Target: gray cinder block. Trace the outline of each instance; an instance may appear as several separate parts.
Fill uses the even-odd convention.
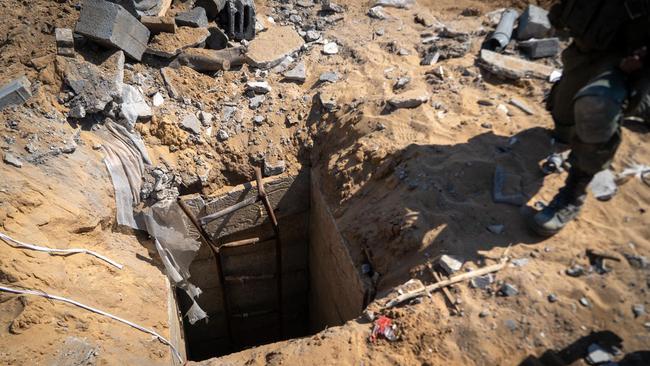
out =
[[[26,101],[31,97],[31,92],[30,90],[31,84],[25,76],[21,76],[0,88],[0,110],[4,108],[9,105],[17,105],[22,104]]]
[[[554,56],[558,54],[560,50],[560,43],[558,38],[548,38],[544,39],[533,39],[526,41],[520,42],[519,45],[529,57],[534,59],[546,57],[550,57]]]
[[[186,26],[198,28],[199,27],[207,27],[208,21],[205,9],[201,7],[195,7],[189,11],[178,14],[175,18],[177,26]]]
[[[74,56],[74,39],[72,30],[68,28],[55,28],[55,34],[57,49],[57,54],[64,56]]]
[[[548,11],[534,5],[529,5],[522,14],[519,20],[519,25],[517,31],[517,39],[524,40],[532,38],[545,38],[551,30],[551,25],[548,16]]]
[[[139,61],[147,46],[150,34],[149,30],[127,11],[122,6],[103,0],[85,0],[81,12],[79,20],[76,25],[75,32],[83,35],[103,45],[111,47],[116,47],[122,50],[129,56]]]
[[[253,0],[229,0],[225,7],[226,24],[225,29],[229,37],[235,40],[252,40],[255,36],[256,10]]]

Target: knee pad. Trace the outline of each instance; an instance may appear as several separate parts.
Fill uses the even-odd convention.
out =
[[[619,121],[622,115],[622,104],[615,99],[604,95],[583,95],[577,97],[574,102],[575,133],[584,143],[597,144],[608,142],[615,134],[619,126]]]

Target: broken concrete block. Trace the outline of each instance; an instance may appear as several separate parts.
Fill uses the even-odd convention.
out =
[[[226,21],[224,27],[229,37],[235,40],[252,40],[255,36],[256,12],[253,0],[228,0],[224,8]]]
[[[459,257],[448,255],[442,255],[438,261],[438,265],[448,274],[451,275],[461,269],[463,264],[463,260]]]
[[[55,36],[57,48],[57,54],[60,55],[69,57],[74,56],[74,39],[72,30],[68,28],[55,28]]]
[[[228,43],[229,39],[227,35],[218,27],[214,26],[208,28],[210,34],[206,41],[206,48],[217,50],[220,50],[228,47]]]
[[[130,85],[125,84],[122,88],[122,103],[120,108],[122,116],[127,120],[129,129],[133,128],[138,118],[151,118],[153,115],[151,108],[140,91],[136,88]]]
[[[282,174],[286,169],[286,164],[284,160],[278,160],[277,162],[273,163],[269,162],[265,160],[264,163],[264,175],[268,177],[271,176]]]
[[[415,108],[428,101],[430,97],[426,91],[420,90],[411,90],[395,96],[388,100],[388,103],[392,106],[397,109],[404,108]]]
[[[207,16],[210,21],[216,18],[218,14],[222,11],[226,4],[227,0],[198,0],[195,2],[195,6],[204,8]]]
[[[270,69],[282,62],[287,56],[299,50],[305,44],[303,39],[291,26],[284,26],[280,27],[272,27],[268,30],[260,35],[250,42],[246,56],[248,63],[252,66],[262,69]]]
[[[177,28],[175,18],[171,17],[141,16],[140,20],[143,25],[149,29],[152,34],[165,33],[175,33]]]
[[[150,33],[148,29],[143,25],[132,15],[121,6],[116,4],[101,0],[85,0],[81,11],[79,20],[76,25],[75,32],[83,35],[101,44],[111,47],[116,47],[123,50],[129,56],[140,61],[146,48]]]
[[[146,54],[151,54],[165,58],[171,58],[177,55],[186,49],[196,47],[205,42],[210,34],[210,32],[205,28],[179,27],[175,33],[160,33],[154,36],[150,42],[146,50]]]
[[[82,105],[86,113],[95,113],[103,111],[108,103],[114,100],[120,99],[122,95],[124,55],[123,51],[117,51],[100,66],[81,60],[71,58],[57,57],[57,69],[76,96],[71,100],[71,108],[73,108],[78,104]]]
[[[296,64],[294,68],[285,72],[284,77],[286,81],[291,81],[299,83],[304,83],[306,79],[306,67],[304,62],[300,60],[300,62]]]
[[[207,27],[208,21],[205,9],[201,7],[196,7],[188,11],[177,14],[175,18],[176,22],[178,26],[201,27]]]
[[[543,38],[547,36],[551,29],[551,25],[548,16],[548,11],[534,5],[530,4],[528,6],[522,14],[519,20],[519,24],[517,30],[517,39],[522,40],[533,38]]]
[[[519,292],[517,288],[513,285],[505,282],[499,290],[499,293],[503,296],[508,297],[517,295]]]
[[[268,83],[268,82],[264,81],[260,82],[256,81],[251,81],[246,84],[246,90],[250,90],[256,94],[265,94],[269,93],[272,89]]]
[[[9,105],[18,105],[22,104],[28,100],[31,96],[31,92],[30,90],[31,84],[25,76],[21,76],[0,88],[0,110],[4,108]]]
[[[530,58],[534,59],[554,56],[558,54],[560,50],[560,43],[558,38],[548,38],[544,39],[533,39],[526,41],[520,42],[519,46]]]
[[[480,55],[479,64],[488,71],[503,78],[510,79],[514,79],[529,78],[533,77],[548,80],[551,74],[554,70],[553,68],[545,65],[520,59],[516,57],[503,55],[489,50],[483,49]]]

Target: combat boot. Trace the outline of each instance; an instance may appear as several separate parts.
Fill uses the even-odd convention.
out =
[[[592,177],[578,173],[575,169],[571,169],[565,185],[559,191],[550,203],[541,211],[530,217],[529,222],[529,227],[537,234],[543,236],[551,236],[556,234],[570,222],[578,216],[586,199],[586,189]]]

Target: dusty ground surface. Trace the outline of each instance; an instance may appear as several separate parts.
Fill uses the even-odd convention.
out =
[[[554,238],[544,240],[528,234],[519,208],[492,202],[492,178],[496,163],[521,176],[530,203],[549,200],[565,178],[560,175],[542,176],[537,163],[552,151],[548,130],[553,123],[543,108],[543,98],[551,84],[537,79],[506,83],[483,74],[474,61],[485,33],[491,28],[483,14],[505,5],[523,6],[525,1],[421,0],[411,10],[385,9],[390,19],[378,20],[367,17],[368,2],[344,1],[343,19],[330,26],[323,36],[338,43],[341,51],[333,56],[323,55],[317,43],[299,56],[307,64],[308,78],[303,85],[280,82],[282,76],[271,72],[267,79],[273,88],[257,111],[248,108],[243,86],[256,72],[244,68],[208,76],[186,68],[170,71],[182,97],[174,101],[166,92],[158,69],[165,64],[155,57],[127,67],[125,80],[140,86],[148,97],[160,90],[166,99],[151,121],[138,124],[155,166],[165,166],[179,176],[188,191],[199,181],[203,194],[252,179],[251,163],[267,159],[284,159],[290,172],[311,166],[323,175],[323,188],[356,263],[361,264],[365,247],[378,274],[377,301],[369,306],[376,312],[394,287],[413,277],[431,282],[424,264],[442,252],[465,257],[467,269],[493,263],[510,246],[509,257],[530,259],[523,267],[507,266],[496,278],[517,286],[520,294],[507,298],[460,283],[452,290],[465,314],[452,317],[441,294],[385,312],[398,324],[400,340],[367,342],[372,325],[360,318],[310,337],[262,346],[205,364],[301,364],[426,365],[445,364],[508,365],[566,347],[592,332],[611,331],[623,339],[623,353],[649,349],[648,314],[634,318],[633,304],[650,305],[650,273],[625,261],[608,263],[613,272],[603,275],[592,273],[573,279],[564,272],[575,263],[587,266],[586,249],[599,249],[618,254],[650,255],[650,189],[637,179],[630,180],[609,203],[589,199],[581,218]],[[73,3],[0,1],[0,10],[9,21],[0,23],[1,83],[25,73],[39,89],[25,106],[0,113],[0,147],[24,160],[22,169],[0,163],[0,224],[2,231],[24,241],[57,247],[84,247],[99,251],[126,265],[119,271],[85,255],[57,257],[0,246],[0,282],[7,286],[33,288],[73,298],[151,328],[168,337],[165,282],[148,238],[116,228],[112,187],[99,151],[92,149],[99,142],[88,125],[65,121],[66,107],[59,101],[63,86],[51,56],[55,52],[53,27],[73,27],[79,13]],[[0,294],[0,364],[49,364],[56,360],[67,337],[77,337],[97,348],[96,359],[99,364],[170,364],[169,349],[145,334],[76,308],[39,298]],[[470,52],[462,58],[444,60],[434,66],[422,66],[416,49],[422,32],[432,31],[414,21],[414,14],[429,14],[449,27],[473,34]],[[648,127],[634,124],[624,128],[624,140],[613,167],[618,172],[633,162],[649,165]],[[430,101],[416,108],[386,112],[386,100],[394,96],[393,85],[403,75],[412,78],[405,90],[431,94]],[[187,113],[212,112],[216,120],[197,137],[180,128],[178,123]],[[315,101],[317,92],[336,101],[338,112],[324,114]],[[526,102],[537,114],[531,117],[507,103],[514,96]],[[319,74],[334,70],[340,75],[336,84],[318,83]],[[485,228],[495,223],[506,226],[502,234],[493,234]],[[258,4],[258,14],[272,15],[272,4]],[[78,145],[72,154],[58,151],[75,139]],[[460,16],[467,7],[478,8],[478,16]],[[230,136],[225,142],[217,138],[217,130],[226,130]],[[261,126],[253,124],[255,114],[267,117]],[[426,73],[442,66],[443,78]],[[89,45],[81,53],[88,56],[99,50]],[[401,57],[394,48],[405,48],[409,54]],[[507,105],[508,115],[496,109],[499,104]],[[478,105],[479,100],[491,100],[492,106]],[[548,302],[548,294],[557,295],[558,302]],[[589,306],[579,304],[581,297],[588,298]]]

